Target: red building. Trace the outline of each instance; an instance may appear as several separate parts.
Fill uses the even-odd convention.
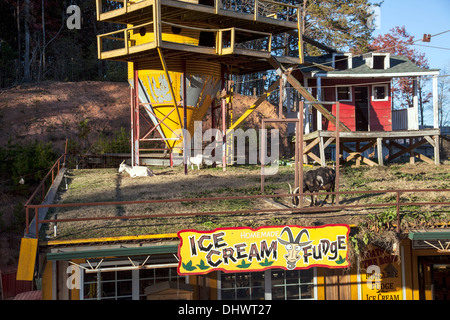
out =
[[[415,143],[418,147],[425,143],[429,142],[434,149],[434,160],[418,155],[420,159],[435,163],[439,163],[438,146],[439,136],[437,90],[437,77],[440,71],[436,69],[421,69],[404,56],[394,56],[389,53],[371,53],[354,56],[350,53],[331,52],[325,55],[314,57],[305,57],[306,64],[300,67],[295,75],[318,101],[327,102],[340,101],[340,120],[351,132],[342,132],[343,151],[348,154],[362,149],[358,144],[367,142],[380,149],[378,156],[379,164],[384,159],[391,160],[407,152],[401,152],[397,156],[398,150],[408,149],[397,144],[399,139],[408,142],[409,151],[415,157]],[[331,144],[331,131],[335,131],[335,126],[313,107],[305,110],[305,141],[319,144],[320,154],[325,154],[323,149]],[[433,77],[433,124],[432,129],[419,128],[419,105],[417,85],[419,78],[424,76]],[[408,78],[412,80],[413,91],[412,102],[407,108],[395,108],[391,90],[393,81],[398,78]],[[336,115],[336,104],[323,104],[327,109]],[[316,160],[324,164],[324,158],[319,155],[315,157],[312,153],[306,153]],[[346,141],[358,145],[352,150],[345,146]],[[361,153],[359,158],[367,159]],[[375,164],[367,160],[367,164]]]

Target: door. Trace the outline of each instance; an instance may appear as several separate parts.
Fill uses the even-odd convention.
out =
[[[355,119],[356,131],[369,131],[369,100],[368,87],[355,87]]]
[[[419,292],[421,300],[450,300],[450,256],[444,256],[419,257]]]

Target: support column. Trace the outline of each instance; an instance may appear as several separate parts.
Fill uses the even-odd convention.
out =
[[[227,107],[226,98],[225,96],[221,98],[222,108],[222,136],[223,134],[222,141],[222,163],[223,171],[226,171],[226,142],[227,144],[226,138],[227,134],[226,129],[226,109]]]
[[[132,131],[132,150],[131,148],[132,156],[132,166],[136,166],[140,164],[139,153],[139,140],[140,136],[139,121],[139,88],[138,65],[135,61],[133,64],[134,80],[133,98],[132,109],[131,117],[132,117],[131,121]]]
[[[384,166],[383,151],[382,138],[377,138],[377,146],[378,164],[380,166]]]
[[[413,81],[413,123],[411,127],[410,128],[414,130],[419,130],[419,119],[418,100],[418,79],[416,76]]]
[[[187,129],[187,91],[186,70],[186,61],[184,60],[182,61],[183,73],[182,77],[183,79],[183,93],[182,91],[183,97],[183,127],[184,131],[183,136],[183,156],[184,170],[184,174],[187,175],[188,171],[188,157],[187,150],[191,150],[188,147],[188,142],[186,138],[188,136],[186,135]]]
[[[438,93],[438,79],[437,75],[434,75],[433,78],[432,83],[433,89],[432,93],[433,97],[433,127],[436,129],[440,128],[439,127],[439,112]]]
[[[322,94],[321,81],[321,77],[318,77],[317,80],[317,99],[318,101],[322,101]],[[317,131],[322,130],[322,113],[318,111],[317,112]]]
[[[434,152],[435,164],[438,165],[440,164],[440,137],[441,136],[437,135],[432,138],[434,138],[434,142],[435,146],[434,147]]]

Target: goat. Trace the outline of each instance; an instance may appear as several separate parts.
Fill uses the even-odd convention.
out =
[[[330,168],[326,167],[321,167],[315,170],[311,170],[304,173],[303,184],[303,194],[307,191],[311,193],[316,193],[322,190],[329,192],[334,192],[335,188],[335,178],[336,174],[334,170]],[[289,183],[290,192],[293,205],[297,207],[299,203],[299,196],[297,195],[299,192],[299,186],[293,192],[291,186]],[[311,194],[311,202],[310,206],[313,206],[317,205],[317,200],[318,196],[316,194],[315,196]],[[322,206],[327,200],[329,195],[328,194],[321,205]],[[335,195],[333,193],[332,198],[332,204],[334,204]]]
[[[194,167],[192,166],[197,165],[198,171],[203,161],[203,156],[202,154],[198,154],[194,157],[187,157],[188,163],[191,167],[192,170],[193,168]]]
[[[287,226],[283,228],[283,229],[278,240],[281,244],[285,246],[287,253],[284,257],[286,258],[287,265],[287,269],[292,270],[296,268],[296,263],[300,258],[299,253],[302,247],[307,246],[314,241],[310,241],[300,242],[303,234],[306,234],[309,241],[309,233],[307,229],[302,229],[298,234],[294,240],[291,228]],[[280,239],[284,232],[288,233],[289,241]]]
[[[316,170],[317,181],[320,183],[320,187],[317,191],[321,190],[325,190],[327,192],[334,192],[335,190],[336,173],[335,170],[327,167],[321,167]],[[329,196],[329,194],[327,194],[322,204],[326,203]],[[333,193],[332,198],[332,204],[334,204],[335,196]]]
[[[138,177],[148,176],[152,176],[154,175],[152,171],[146,167],[144,166],[136,166],[132,167],[126,164],[125,165],[125,160],[120,164],[118,172],[121,173],[125,171],[129,174],[131,178]]]

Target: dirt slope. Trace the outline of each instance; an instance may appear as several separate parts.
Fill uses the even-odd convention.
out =
[[[37,139],[44,141],[51,141],[58,150],[63,150],[65,139],[78,139],[80,121],[88,120],[88,125],[90,129],[87,145],[91,145],[97,138],[100,132],[111,133],[119,130],[121,126],[126,128],[130,128],[130,93],[128,83],[87,81],[81,82],[52,82],[48,81],[37,84],[20,85],[11,89],[0,91],[0,145],[5,145],[10,137],[14,141],[25,141]],[[245,127],[254,127],[259,128],[261,117],[276,117],[276,107],[265,101],[246,121]],[[235,121],[256,98],[242,96],[235,94],[233,112]],[[210,125],[209,116],[206,117],[207,125]]]

